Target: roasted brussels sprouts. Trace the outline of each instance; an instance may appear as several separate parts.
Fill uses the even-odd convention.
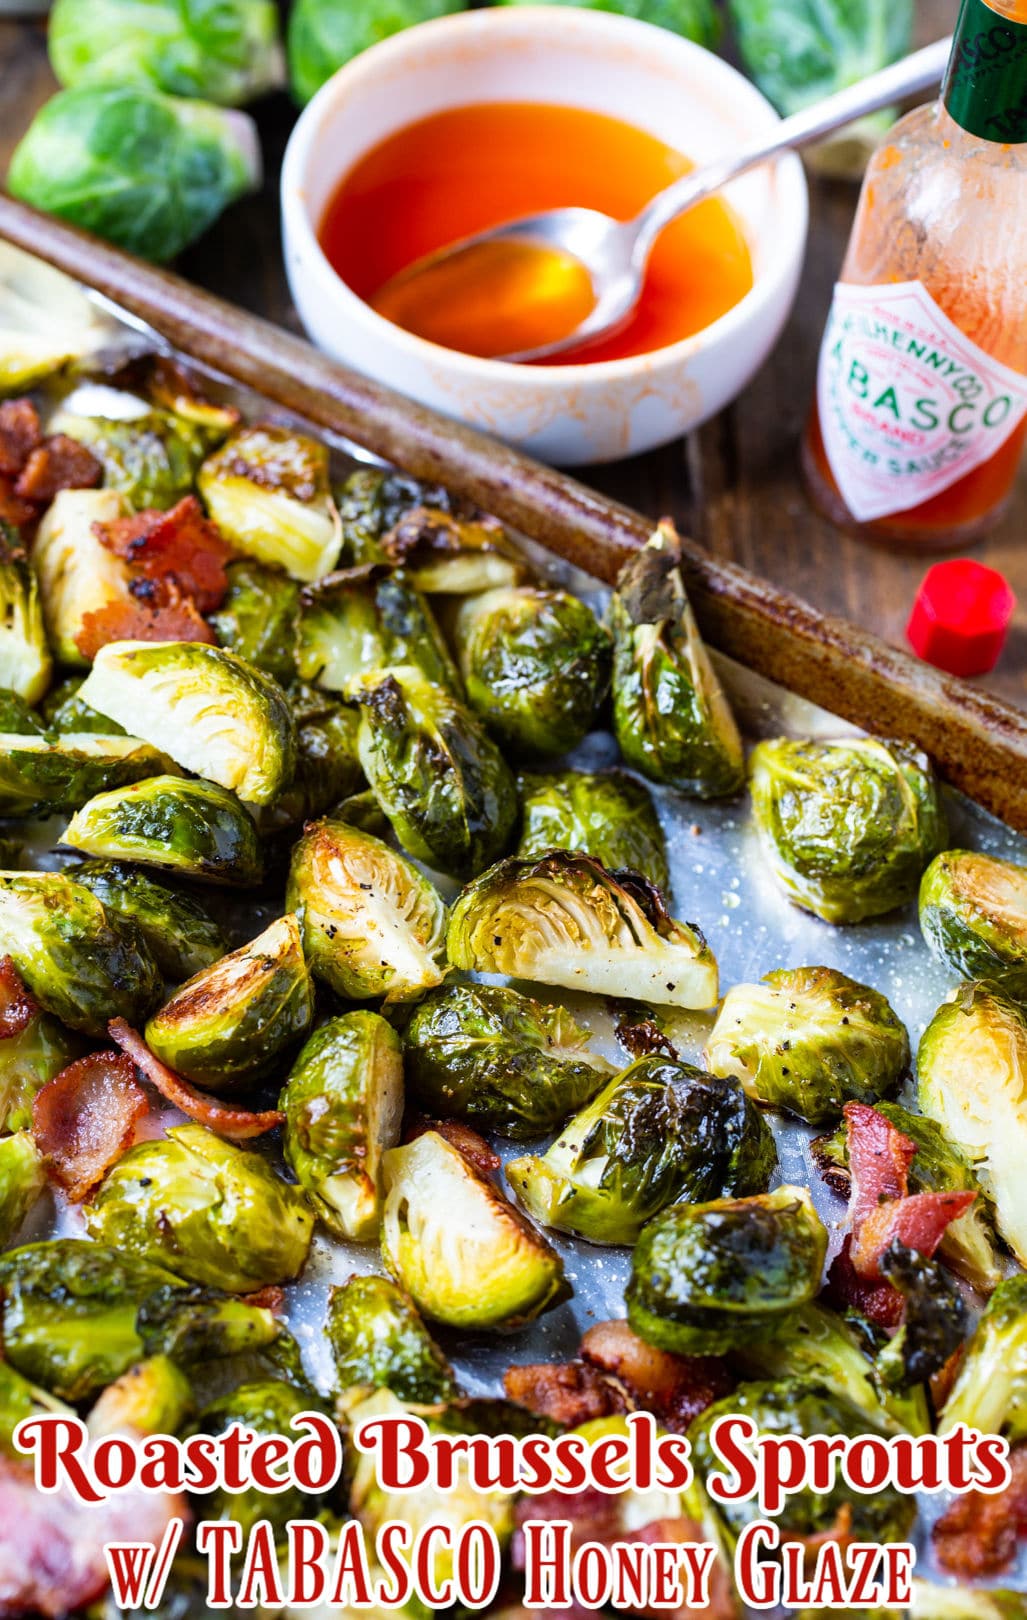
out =
[[[0,1133],[17,1132],[31,1125],[33,1100],[37,1092],[75,1057],[80,1049],[77,1041],[54,1019],[37,1007],[28,1010],[27,1017],[21,998],[22,985],[11,964],[0,963],[0,1010],[4,1027],[8,1027],[7,1013],[17,1005],[19,1015],[10,1024],[16,1031],[0,1036]]]
[[[282,1180],[259,1153],[244,1150],[201,1126],[188,1124],[171,1128],[163,1139],[138,1142],[117,1161],[84,1211],[89,1234],[127,1257],[172,1265],[182,1279],[245,1294],[295,1278],[305,1265],[314,1219],[300,1190]]]
[[[665,893],[670,885],[664,834],[647,788],[626,773],[615,769],[595,773],[568,771],[552,775],[521,775],[518,780],[521,805],[521,835],[515,854],[529,860],[559,848],[589,854],[609,871],[636,870]]]
[[[629,1324],[640,1337],[662,1349],[681,1354],[716,1354],[789,1329],[797,1309],[810,1301],[819,1290],[828,1237],[805,1189],[785,1184],[766,1195],[677,1206],[664,1210],[643,1229],[632,1258],[632,1275],[626,1294]]]
[[[630,558],[621,571],[610,607],[609,620],[614,639],[613,690],[614,730],[626,763],[651,779],[705,799],[737,793],[744,781],[743,749],[736,723],[698,630],[682,579],[680,542],[671,524],[661,524],[647,545]]]
[[[217,1289],[180,1285],[154,1290],[141,1305],[135,1322],[146,1356],[169,1356],[181,1365],[205,1364],[212,1360],[258,1352],[275,1343],[283,1331],[270,1306],[236,1298]]]
[[[87,854],[106,859],[131,861],[181,873],[203,883],[248,887],[260,882],[263,866],[259,841],[252,819],[233,794],[212,783],[164,775],[95,797],[70,820],[61,842]]]
[[[293,852],[286,904],[300,916],[305,952],[312,971],[345,999],[360,1000],[383,995],[387,1001],[409,1000],[441,983],[445,975],[445,907],[436,890],[410,862],[370,834],[337,818],[309,825]]]
[[[299,601],[299,585],[284,573],[248,558],[238,558],[227,564],[228,589],[221,607],[208,618],[220,645],[286,686],[296,675],[295,640]]]
[[[48,1413],[66,1416],[72,1415],[69,1408],[30,1382],[5,1361],[0,1360],[0,1453],[23,1463],[24,1457],[13,1444],[13,1432],[23,1419]]]
[[[97,860],[80,863],[66,873],[97,896],[108,912],[131,922],[138,929],[164,977],[176,984],[212,966],[228,951],[218,924],[195,899],[166,887],[129,862]]]
[[[475,874],[503,853],[511,838],[517,813],[516,786],[510,770],[479,721],[444,689],[434,685],[410,665],[359,678],[348,693],[361,706],[358,751],[364,774],[404,850],[438,870],[464,879]]]
[[[195,476],[210,446],[208,437],[198,425],[169,411],[154,409],[120,417],[86,415],[69,410],[58,411],[50,424],[52,432],[60,432],[84,444],[104,467],[103,487],[118,491],[135,510],[169,510],[192,491]]]
[[[299,1431],[291,1428],[292,1419],[311,1408],[311,1399],[284,1380],[268,1379],[243,1384],[209,1405],[200,1414],[197,1427],[203,1432],[219,1435],[235,1423],[259,1435],[297,1436]],[[283,1535],[289,1521],[303,1517],[310,1499],[294,1484],[272,1493],[250,1485],[244,1493],[231,1493],[219,1488],[205,1498],[204,1515],[207,1519],[228,1518],[241,1526],[246,1536],[258,1520],[268,1521],[277,1535]]]
[[[305,1044],[297,1058],[278,1102],[285,1115],[285,1156],[319,1217],[336,1236],[369,1242],[377,1235],[380,1215],[380,1167],[383,1152],[398,1143],[403,1114],[403,1069],[401,1041],[393,1028],[374,1012],[356,1011],[325,1023]]]
[[[766,1192],[777,1156],[770,1131],[754,1106],[735,1084],[664,1056],[645,1056],[615,1078],[572,1120],[544,1155],[513,1160],[506,1168],[510,1186],[538,1222],[600,1243],[634,1243],[645,1222],[682,1197],[694,1202]]]
[[[872,1104],[897,1085],[910,1061],[910,1048],[905,1028],[882,994],[829,967],[772,970],[757,984],[735,986],[726,994],[705,1048],[704,1061],[713,1073],[736,1078],[754,1100],[819,1125],[836,1120],[847,1100]]]
[[[14,1134],[0,1139],[0,1244],[6,1245],[17,1232],[46,1185],[46,1177],[41,1154],[29,1130],[21,1130]]]
[[[895,909],[915,897],[923,869],[946,844],[947,829],[936,782],[927,758],[902,744],[851,736],[837,741],[797,741],[781,738],[758,743],[750,759],[750,776],[756,825],[768,863],[792,901],[831,923],[854,923]]]
[[[143,643],[119,642],[102,647],[80,692],[81,699],[153,743],[158,739],[182,767],[237,794],[240,799],[260,806],[272,801],[291,783],[296,763],[295,723],[285,695],[276,682],[230,652],[198,642]]]
[[[965,1350],[954,1384],[939,1418],[939,1432],[946,1433],[960,1423],[984,1433],[1003,1434],[1013,1443],[1027,1439],[1027,1275],[1019,1274],[1002,1281],[993,1294]]]
[[[467,1330],[509,1330],[534,1318],[555,1298],[563,1283],[563,1265],[554,1250],[484,1176],[438,1133],[430,1130],[405,1146],[391,1149],[383,1157],[383,1181],[386,1197],[382,1221],[382,1255],[386,1265],[427,1317]]]
[[[45,630],[37,576],[29,564],[12,531],[0,519],[0,687],[13,692],[30,704],[38,703],[48,688],[52,672],[52,660]]]
[[[314,993],[304,957],[298,920],[292,914],[273,923],[250,943],[215,962],[187,981],[148,1021],[144,1037],[152,1052],[169,1067],[209,1091],[225,1094],[267,1077],[277,1066],[282,1054],[308,1032],[313,1021]]]
[[[152,1434],[173,1434],[182,1429],[194,1408],[191,1386],[188,1378],[168,1356],[156,1355],[138,1363],[123,1373],[101,1393],[88,1414],[87,1426],[91,1440],[118,1433],[134,1436]]]
[[[125,734],[124,728],[108,717],[102,715],[80,700],[79,693],[84,677],[80,674],[67,677],[52,687],[39,707],[40,724],[32,729],[42,735],[48,731],[58,735],[88,733],[108,736]],[[24,729],[5,722],[4,730]]]
[[[236,428],[223,446],[203,463],[196,482],[209,514],[227,540],[241,552],[300,581],[311,582],[330,572],[336,565],[341,544],[341,525],[329,486],[329,454],[325,445],[283,427],[266,424]]]
[[[5,242],[0,253],[0,398],[20,394],[72,364],[90,357],[109,340],[109,319],[87,295],[84,288],[38,258]]]
[[[968,850],[950,850],[936,856],[922,877],[919,898],[920,929],[931,952],[966,977],[992,981],[1018,1000],[1027,996],[1027,869],[1008,861]]]
[[[611,638],[585,602],[563,590],[505,586],[465,600],[455,620],[454,634],[468,700],[502,745],[517,754],[561,755],[576,746],[589,731],[610,684]]]
[[[93,526],[113,523],[129,512],[128,504],[115,489],[93,490],[64,490],[58,493],[42,519],[32,548],[31,563],[38,578],[47,635],[55,657],[63,665],[85,667],[89,661],[79,649],[78,640],[90,615],[114,603],[132,603],[127,564],[101,543]]]
[[[429,605],[402,571],[369,566],[333,574],[303,590],[296,636],[296,658],[299,676],[328,690],[344,692],[353,678],[398,666],[415,666],[430,682],[460,695],[460,681]]]
[[[462,596],[521,582],[530,572],[524,557],[499,523],[437,485],[427,486],[403,474],[364,467],[352,472],[337,494],[343,529],[343,555],[349,565],[381,564],[402,567],[414,584],[424,592]]]
[[[97,793],[118,788],[169,771],[173,763],[156,748],[135,738],[122,735],[104,735],[68,733],[54,740],[44,737],[0,733],[0,815],[22,818],[68,812],[81,808]]]
[[[0,689],[0,733],[13,736],[43,738],[47,736],[48,728],[42,715],[15,692],[9,689]]]
[[[588,1050],[589,1036],[563,1007],[544,1005],[507,987],[467,983],[432,991],[420,1002],[404,1032],[406,1076],[413,1093],[430,1115],[456,1116],[483,1130],[494,1130],[515,1139],[531,1140],[561,1125],[571,1111],[589,1100],[608,1078],[609,1064]]]
[[[297,684],[290,690],[289,696],[297,726],[297,767],[292,791],[286,798],[297,796],[302,800],[302,819],[318,816],[351,796],[363,780],[357,748],[359,721],[357,712],[334,701],[329,695],[309,686]]]
[[[0,955],[10,956],[18,972],[39,1005],[70,1028],[103,1039],[110,1018],[121,1017],[134,1024],[144,1019],[161,998],[161,980],[157,966],[136,928],[108,910],[91,891],[58,872],[9,872],[0,874]]]
[[[321,86],[339,67],[366,48],[410,25],[463,9],[464,0],[396,0],[385,10],[364,0],[299,0],[290,13],[288,37],[288,58],[291,87],[295,98],[302,103],[309,101]]]
[[[644,879],[631,874],[612,875],[589,856],[557,851],[535,860],[507,859],[490,868],[464,890],[453,907],[448,934],[449,960],[457,967],[663,1005],[705,1009],[718,999],[717,963],[698,927],[671,919],[657,890]]]
[[[393,1281],[379,1276],[354,1276],[341,1287],[333,1287],[329,1295],[328,1314],[325,1330],[333,1353],[338,1388],[343,1391],[356,1387],[387,1388],[400,1400],[425,1405],[453,1400],[460,1390],[445,1356],[432,1339],[411,1300]]]
[[[961,1347],[967,1335],[969,1320],[967,1305],[943,1265],[894,1239],[878,1260],[881,1275],[904,1299],[900,1329],[881,1349],[876,1361],[878,1375],[887,1387],[904,1393],[925,1385],[944,1368]]]

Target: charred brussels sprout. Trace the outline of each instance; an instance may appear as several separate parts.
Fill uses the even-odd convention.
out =
[[[413,1093],[430,1115],[456,1116],[483,1130],[494,1130],[515,1139],[530,1140],[560,1126],[571,1111],[590,1099],[606,1080],[610,1065],[588,1051],[588,1035],[563,1007],[546,1006],[507,987],[467,983],[430,992],[417,1007],[405,1031],[406,1074]]]
[[[401,565],[418,588],[425,592],[462,596],[520,582],[529,572],[525,559],[498,522],[452,496],[442,486],[426,486],[402,474],[362,468],[351,474],[338,493],[347,563]]]
[[[191,491],[196,473],[209,447],[208,438],[197,425],[161,409],[122,418],[108,418],[59,411],[51,423],[51,431],[63,433],[87,446],[104,468],[104,488],[118,491],[136,510],[168,510]]]
[[[0,815],[23,818],[78,810],[98,793],[119,788],[168,771],[172,762],[156,748],[131,736],[68,733],[56,739],[0,733]]]
[[[144,1019],[161,998],[161,980],[157,966],[136,928],[108,910],[90,890],[57,872],[0,872],[0,955],[10,956],[18,972],[39,1005],[69,1027],[102,1040],[110,1019],[121,1016],[134,1025]]]
[[[208,618],[221,646],[286,686],[296,675],[296,664],[294,647],[299,603],[299,585],[285,574],[248,558],[241,558],[229,562],[226,569],[228,589],[221,607]]]
[[[48,731],[61,736],[70,733],[90,733],[108,736],[125,734],[124,728],[108,717],[101,715],[81,700],[78,694],[84,678],[81,674],[65,678],[52,688],[40,706],[39,712],[42,722],[37,728],[40,735]],[[4,730],[22,729],[6,724]]]
[[[357,748],[359,717],[353,709],[342,706],[314,688],[297,684],[289,693],[297,726],[297,768],[293,791],[302,797],[304,817],[319,816],[353,794],[363,779]]]
[[[252,942],[212,964],[190,979],[149,1021],[144,1035],[148,1046],[168,1067],[214,1093],[231,1092],[265,1078],[276,1069],[282,1053],[306,1034],[313,1020],[313,988],[305,961],[297,919],[292,914],[273,923]]]
[[[522,586],[497,589],[465,600],[457,616],[454,633],[469,702],[503,746],[518,754],[560,755],[575,747],[592,727],[597,712],[610,686],[611,639],[586,603],[565,591]]]
[[[392,1280],[376,1276],[353,1276],[342,1286],[330,1290],[326,1332],[334,1357],[337,1386],[342,1391],[357,1387],[390,1389],[399,1400],[426,1405],[452,1400],[460,1391],[445,1356],[431,1338],[411,1300]]]
[[[234,1424],[260,1435],[299,1436],[302,1430],[292,1428],[292,1420],[312,1407],[310,1398],[282,1379],[267,1379],[242,1384],[206,1407],[200,1414],[197,1426],[201,1432],[220,1434]],[[204,1516],[209,1519],[228,1518],[242,1526],[246,1536],[258,1520],[269,1521],[277,1535],[283,1535],[289,1522],[304,1515],[309,1499],[296,1484],[272,1493],[250,1485],[242,1494],[218,1489],[205,1498]]]
[[[944,1434],[961,1423],[985,1433],[1006,1435],[1012,1444],[1027,1439],[1027,1275],[1020,1274],[1002,1281],[993,1294],[967,1346],[955,1382],[939,1418],[938,1431]]]
[[[304,947],[311,969],[345,999],[361,1000],[384,995],[387,1001],[409,1000],[441,983],[445,975],[445,907],[436,890],[410,862],[372,835],[337,818],[310,825],[294,848],[287,892],[287,905],[300,916]]]
[[[24,1130],[0,1139],[0,1244],[6,1245],[17,1232],[46,1185],[46,1177],[42,1156],[29,1130]]]
[[[131,787],[97,795],[71,819],[61,842],[86,854],[110,860],[126,860],[173,871],[201,882],[233,886],[253,886],[261,880],[263,864],[258,836],[251,817],[232,794],[209,782],[157,775]]]
[[[486,1178],[437,1132],[428,1132],[384,1155],[383,1172],[386,1195],[382,1224],[382,1255],[386,1265],[426,1316],[465,1330],[510,1330],[534,1318],[555,1298],[563,1283],[563,1267],[557,1254]]]
[[[596,773],[569,771],[554,775],[522,775],[518,782],[521,801],[521,833],[516,855],[529,860],[559,848],[590,855],[609,871],[632,870],[642,874],[665,893],[670,886],[664,835],[648,790],[622,770],[609,770]]]
[[[992,981],[1018,1000],[1027,996],[1027,867],[973,851],[953,850],[937,855],[922,877],[919,900],[920,927],[931,952],[966,977]]]
[[[166,887],[129,862],[99,860],[84,862],[67,871],[75,882],[93,891],[108,911],[135,925],[166,979],[178,983],[214,965],[228,949],[220,929],[202,905],[191,897]]]
[[[179,1285],[155,1290],[142,1304],[137,1315],[136,1325],[146,1356],[167,1356],[186,1366],[263,1350],[279,1338],[282,1330],[271,1307],[235,1298],[218,1289]]]
[[[370,1242],[378,1233],[380,1210],[380,1170],[382,1153],[398,1143],[403,1111],[403,1066],[400,1038],[385,1020],[373,1012],[359,1011],[328,1021],[307,1041],[298,1056],[280,1098],[279,1107],[285,1114],[285,1156],[323,1223],[338,1237]]]
[[[227,540],[240,551],[303,582],[316,580],[336,567],[341,543],[340,521],[329,486],[329,454],[325,445],[283,427],[266,424],[236,428],[222,447],[203,463],[196,482],[208,512]]]
[[[283,1181],[260,1154],[239,1148],[197,1124],[173,1127],[163,1139],[142,1142],[129,1149],[113,1167],[84,1213],[89,1235],[116,1248],[121,1255],[173,1266],[182,1279],[242,1294],[294,1279],[304,1267],[314,1220],[301,1191]]]
[[[303,589],[297,632],[297,666],[300,677],[331,691],[344,692],[355,677],[398,666],[414,666],[428,681],[459,695],[459,678],[428,603],[403,572],[367,566],[335,574]]]
[[[788,1329],[798,1308],[809,1302],[819,1290],[828,1237],[805,1188],[785,1185],[766,1195],[676,1206],[662,1212],[643,1229],[633,1256],[631,1280],[625,1295],[631,1329],[648,1342],[672,1353],[698,1355],[717,1354]]]
[[[107,525],[127,515],[130,509],[124,498],[116,490],[60,490],[42,519],[32,548],[31,563],[39,582],[46,632],[55,657],[63,666],[84,667],[90,662],[79,649],[79,639],[90,616],[113,604],[132,604],[127,564],[101,543],[94,525]]]
[[[75,1057],[80,1049],[79,1043],[54,1019],[37,1007],[31,1007],[26,1016],[16,1016],[13,1021],[15,1032],[0,1036],[0,1133],[16,1132],[32,1124],[32,1102],[37,1092]],[[20,1002],[21,985],[15,974],[13,982],[0,963],[0,1018],[6,1028],[8,1007]]]
[[[900,1329],[877,1354],[877,1374],[888,1388],[907,1393],[927,1384],[961,1348],[968,1331],[969,1315],[966,1303],[942,1264],[894,1240],[880,1258],[879,1267],[882,1276],[904,1300]]]
[[[755,1101],[799,1116],[814,1125],[833,1122],[850,1099],[873,1105],[897,1085],[909,1063],[910,1051],[906,1030],[883,995],[829,967],[778,969],[764,976],[759,984],[734,986],[725,997],[705,1048],[704,1061],[713,1073],[736,1078]]]
[[[118,1433],[133,1436],[153,1434],[173,1434],[181,1430],[195,1409],[189,1380],[169,1357],[158,1355],[149,1358],[128,1369],[103,1391],[89,1412],[87,1427],[91,1440]]]
[[[440,871],[466,879],[500,856],[510,841],[517,813],[516,786],[510,770],[478,720],[443,689],[433,685],[413,666],[400,666],[386,673],[367,675],[351,685],[349,694],[360,705],[359,756],[367,780],[404,850]]]
[[[296,763],[295,723],[284,694],[276,682],[230,652],[198,642],[143,643],[120,642],[101,647],[80,698],[148,740],[163,743],[179,765],[257,805],[270,803],[291,783]]]
[[[590,857],[558,851],[536,860],[507,859],[490,868],[464,890],[453,907],[448,932],[449,960],[457,967],[657,1004],[693,1008],[706,1008],[717,1000],[718,976],[716,961],[698,927],[671,919],[657,889],[635,874],[612,875]]]
[[[682,579],[680,540],[671,526],[665,523],[621,571],[610,607],[610,623],[614,638],[613,692],[614,730],[626,763],[651,779],[703,799],[735,794],[745,781],[742,744],[733,716],[696,625]]]
[[[52,672],[52,660],[45,630],[38,580],[13,532],[0,519],[0,686],[15,693],[29,704],[38,703],[48,688]]]
[[[647,1055],[616,1077],[574,1118],[542,1157],[524,1157],[507,1166],[508,1181],[532,1216],[542,1224],[602,1243],[633,1244],[645,1222],[682,1197],[697,1202],[727,1195],[740,1196],[765,1192],[777,1160],[773,1139],[762,1117],[737,1086],[673,1059]]]
[[[834,924],[859,922],[902,906],[915,897],[923,869],[946,844],[947,830],[936,782],[926,757],[900,744],[853,736],[839,741],[797,741],[778,739],[759,743],[751,755],[750,768],[755,822],[769,864],[792,902]]]

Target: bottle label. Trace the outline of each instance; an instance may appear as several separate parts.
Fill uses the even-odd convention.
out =
[[[818,409],[827,458],[845,503],[857,521],[867,522],[915,507],[937,495],[996,454],[1027,415],[1027,378],[988,355],[953,323],[919,280],[869,286],[837,283],[820,354],[817,389]]]
[[[942,94],[949,115],[967,131],[987,141],[1003,144],[1027,143],[1027,22],[1015,21],[997,11],[984,0],[964,0]]]

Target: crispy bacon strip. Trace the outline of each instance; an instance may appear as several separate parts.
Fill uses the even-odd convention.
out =
[[[850,1308],[873,1323],[887,1329],[898,1328],[904,1309],[904,1299],[891,1283],[882,1280],[870,1281],[860,1276],[853,1264],[851,1256],[852,1236],[846,1236],[840,1251],[831,1264],[822,1297],[827,1304],[842,1313]]]
[[[882,1281],[878,1261],[893,1241],[928,1257],[934,1254],[948,1225],[966,1211],[977,1195],[973,1192],[908,1194],[908,1173],[918,1148],[915,1143],[872,1107],[851,1102],[844,1107],[851,1179],[848,1225],[851,1242],[848,1254],[856,1274],[871,1283]]]
[[[735,1383],[721,1358],[678,1355],[655,1348],[639,1338],[623,1319],[593,1325],[584,1335],[580,1354],[585,1361],[617,1380],[627,1392],[634,1407],[654,1413],[671,1431],[684,1432],[696,1416],[716,1401],[729,1394]]]
[[[192,598],[200,613],[214,612],[221,604],[227,590],[226,565],[233,553],[215,525],[205,515],[196,497],[189,495],[168,511],[147,510],[112,522],[94,524],[94,531],[104,546],[152,581],[160,582],[175,581],[182,595]]]
[[[0,1040],[8,1039],[22,1032],[29,1025],[39,1012],[38,1005],[25,986],[15,966],[13,959],[8,955],[0,959]]]
[[[966,1581],[997,1575],[1008,1567],[1015,1555],[1019,1538],[1027,1532],[1027,1445],[1019,1445],[1010,1451],[1011,1482],[1004,1491],[994,1496],[973,1492],[957,1497],[934,1527],[932,1538],[939,1562],[944,1569]]]
[[[880,1259],[894,1240],[929,1259],[935,1253],[949,1224],[965,1212],[976,1199],[976,1191],[916,1194],[881,1205],[866,1218],[853,1238],[851,1256],[854,1269],[869,1281],[880,1279]]]
[[[60,490],[97,487],[103,479],[103,466],[86,446],[62,433],[49,437],[30,452],[14,485],[16,496],[39,505],[47,504]]]
[[[42,436],[38,413],[33,403],[26,398],[0,402],[0,475],[11,478],[17,477],[31,453],[41,442]]]
[[[628,1403],[613,1381],[596,1368],[583,1361],[511,1366],[504,1375],[504,1390],[509,1399],[533,1413],[550,1419],[562,1427],[575,1427],[583,1423],[628,1411]]]
[[[0,473],[0,521],[19,529],[34,521],[38,514],[34,506],[18,497],[15,491],[13,479]]]
[[[848,1103],[843,1110],[847,1126],[847,1137],[851,1184],[848,1221],[850,1230],[858,1231],[863,1221],[883,1202],[904,1198],[908,1190],[908,1172],[917,1151],[916,1144],[873,1108],[859,1103]]]
[[[164,1064],[152,1053],[138,1033],[124,1019],[116,1018],[108,1024],[108,1033],[117,1046],[130,1057],[145,1079],[149,1081],[167,1101],[189,1117],[221,1135],[233,1140],[245,1140],[265,1133],[284,1122],[284,1114],[277,1110],[255,1112],[227,1106],[192,1086]]]
[[[209,624],[203,619],[192,601],[172,591],[171,599],[150,603],[136,599],[111,601],[103,607],[83,615],[81,626],[74,639],[81,655],[92,662],[101,647],[113,641],[125,640],[148,641],[191,641],[215,644],[216,638]]]
[[[67,1066],[38,1092],[33,1102],[33,1137],[47,1161],[48,1174],[66,1191],[71,1202],[82,1202],[132,1142],[137,1124],[147,1111],[147,1097],[136,1079],[134,1062],[121,1052],[92,1053]]]

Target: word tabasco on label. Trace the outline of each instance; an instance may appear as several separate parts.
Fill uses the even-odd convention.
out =
[[[842,496],[854,517],[862,523],[909,509],[938,494],[996,454],[1027,414],[1027,378],[989,356],[953,324],[920,281],[868,286],[837,283],[820,355],[818,378],[818,407],[826,454]]]

